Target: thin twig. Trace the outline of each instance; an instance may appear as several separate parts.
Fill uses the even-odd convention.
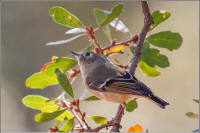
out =
[[[139,33],[139,38],[136,49],[134,53],[134,54],[131,66],[130,67],[129,72],[134,75],[139,59],[140,61],[141,56],[141,52],[144,41],[149,28],[154,22],[153,21],[153,17],[151,15],[148,5],[146,1],[142,1],[141,3],[144,16],[145,16],[144,23],[144,25],[140,34]],[[123,115],[118,112],[122,112],[124,111],[124,107],[123,109],[121,104],[118,108],[118,110],[116,116],[118,116],[118,120],[119,124],[121,121],[121,119]],[[119,132],[119,126],[113,126],[113,129],[112,127],[111,132]]]
[[[138,39],[138,35],[137,34],[133,36],[126,41],[118,43],[117,44],[114,40],[112,43],[112,44],[102,49],[103,51],[111,49],[111,48],[123,45],[125,45],[129,44],[133,42],[134,43],[136,43]]]
[[[120,50],[121,51],[113,51],[106,54],[105,56],[107,56],[107,57],[113,54],[124,54],[124,52]]]
[[[103,54],[103,51],[100,44],[98,42],[94,34],[94,32],[95,30],[91,27],[88,28],[87,26],[86,31],[88,32],[86,32],[90,40],[93,41],[96,46],[96,48],[97,48],[99,53],[97,54]]]
[[[68,109],[70,109],[75,118],[83,129],[86,130],[88,130],[87,127],[80,117],[78,115],[75,109],[72,108],[74,107],[71,107],[70,103],[65,100],[62,101],[66,104],[66,105]]]
[[[79,104],[79,100],[74,101],[76,102],[76,105],[78,112],[82,118],[81,118],[83,122],[87,128],[87,130],[91,129],[87,123],[85,119],[86,113],[85,112],[83,113],[81,112]]]

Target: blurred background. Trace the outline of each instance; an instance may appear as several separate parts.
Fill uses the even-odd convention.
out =
[[[45,46],[46,43],[59,40],[64,40],[72,36],[64,34],[69,28],[54,23],[48,12],[52,6],[61,6],[67,9],[78,17],[86,25],[96,26],[96,21],[93,15],[93,8],[100,8],[108,11],[119,2],[2,2],[2,32],[2,71],[1,116],[2,130],[7,131],[46,131],[52,126],[52,122],[39,124],[34,121],[34,115],[38,112],[24,106],[21,101],[24,96],[31,94],[36,94],[45,96],[51,98],[57,97],[62,91],[61,86],[52,86],[42,90],[33,90],[25,87],[25,80],[34,73],[39,71],[43,64],[51,60],[51,56],[62,56],[73,57],[70,53],[71,50],[81,51],[90,44],[85,36],[70,43],[56,46]],[[198,128],[199,123],[198,120],[188,118],[185,113],[190,111],[199,113],[199,106],[191,100],[199,97],[199,8],[199,2],[192,1],[190,2],[183,1],[179,2],[166,2],[148,2],[151,12],[159,9],[171,11],[171,17],[165,22],[159,25],[152,33],[166,30],[170,30],[174,32],[179,32],[183,38],[182,46],[177,50],[171,52],[162,48],[160,52],[168,56],[170,63],[170,67],[164,69],[160,69],[161,75],[157,77],[149,77],[144,75],[139,67],[136,72],[136,77],[150,87],[158,95],[171,104],[164,110],[158,108],[155,104],[143,99],[138,99],[138,109],[131,113],[125,113],[122,122],[123,127],[122,131],[127,132],[129,127],[139,123],[144,129],[148,129],[151,132],[190,132]],[[123,13],[119,17],[129,28],[132,33],[139,33],[143,25],[143,16],[140,4],[139,2],[123,2],[125,5]],[[114,116],[118,107],[118,104],[102,101],[95,102],[85,102],[81,103],[81,110],[86,111],[88,116],[99,115],[104,116],[110,119]],[[73,85],[74,91],[77,97],[83,92],[84,88],[80,75]],[[119,32],[112,29],[112,38],[116,38],[119,42],[127,39],[130,35]],[[104,46],[109,44],[108,38],[101,32],[97,32],[96,36],[100,43],[104,44]],[[121,57],[122,63],[126,64],[129,60]],[[95,123],[89,119],[89,124],[95,127]],[[87,96],[92,95],[87,93]]]

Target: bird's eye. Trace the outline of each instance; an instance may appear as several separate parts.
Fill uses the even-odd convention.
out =
[[[85,52],[85,56],[90,56],[90,53],[88,51],[86,54]]]

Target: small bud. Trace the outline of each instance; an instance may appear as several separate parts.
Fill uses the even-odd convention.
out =
[[[65,101],[64,103],[61,99],[60,104],[61,109],[62,108],[66,108],[67,107],[65,103]]]
[[[78,71],[74,68],[72,68],[72,71],[74,72]]]
[[[139,37],[137,34],[133,37],[133,42],[136,43],[138,41]]]
[[[87,26],[85,29],[87,34],[89,34],[89,30]]]
[[[69,103],[73,106],[75,105],[75,101],[74,100]]]
[[[76,106],[79,106],[79,100],[76,100],[75,103]]]
[[[90,38],[93,40],[95,40],[95,36],[94,35],[90,35]]]
[[[129,46],[129,44],[127,43],[125,44],[123,45],[125,46]]]
[[[52,63],[56,63],[55,62],[57,58],[58,57],[54,56],[52,58]]]
[[[55,127],[49,129],[48,132],[57,132],[59,130],[58,127],[55,126]]]
[[[79,109],[75,109],[74,108],[75,112],[80,112],[80,110]]]
[[[82,121],[84,121],[85,123],[85,118],[86,114],[85,111],[82,115]]]
[[[84,118],[86,115],[85,111],[82,116]]]
[[[94,32],[92,27],[89,27],[90,34],[91,32],[93,35],[93,31]]]
[[[70,78],[74,78],[76,75],[76,73],[72,73],[71,75],[70,73]]]
[[[114,46],[116,44],[116,40],[113,40],[112,42],[112,46]]]
[[[94,51],[96,54],[99,54],[99,49],[97,48],[95,48]]]

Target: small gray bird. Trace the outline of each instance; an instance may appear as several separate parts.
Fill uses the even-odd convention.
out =
[[[143,83],[139,81],[131,74],[115,65],[105,56],[101,56],[93,52],[83,52],[81,53],[72,51],[73,52],[71,53],[75,55],[77,59],[79,64],[82,77],[87,89],[94,95],[99,98],[105,100],[110,101],[116,103],[120,103],[122,104],[132,98],[143,97],[149,99],[155,103],[160,107],[164,109],[166,105],[170,104],[166,102],[160,98],[154,95],[154,93]]]

